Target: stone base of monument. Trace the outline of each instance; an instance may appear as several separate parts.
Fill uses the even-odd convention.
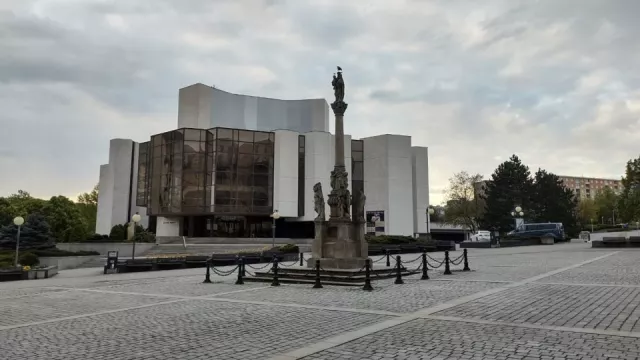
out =
[[[365,274],[364,270],[359,269],[327,269],[321,268],[320,275],[320,281],[322,285],[347,286],[362,286],[365,282]],[[314,284],[317,275],[315,269],[298,267],[294,268],[278,268],[278,280],[282,283],[305,284]],[[370,280],[372,281],[392,278],[396,277],[397,271],[393,266],[388,268],[375,268],[370,270]],[[244,281],[267,282],[272,282],[274,273],[266,271],[256,271],[255,276],[247,276]],[[419,273],[405,268],[401,268],[402,277]]]
[[[359,271],[363,271],[366,263],[366,258],[315,258],[311,257],[307,262],[307,268],[316,268],[316,260],[320,260],[320,265],[321,269],[331,269],[352,270],[355,272]]]

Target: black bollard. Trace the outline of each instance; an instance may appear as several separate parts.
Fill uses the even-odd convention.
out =
[[[468,255],[466,247],[463,251],[464,265],[463,271],[471,271],[470,267],[469,266],[468,259]]]
[[[371,259],[366,259],[365,262],[365,283],[363,289],[363,290],[367,291],[371,291],[373,290],[370,279],[371,261]]]
[[[390,253],[388,249],[385,249],[386,255],[386,266],[388,267],[392,266],[390,264]]]
[[[313,288],[317,289],[318,288],[323,288],[323,287],[320,281],[320,260],[316,260],[316,270],[315,283],[313,287]]]
[[[278,261],[277,257],[274,257],[273,262],[273,268],[272,266],[273,272],[273,279],[271,285],[272,286],[280,286],[280,283],[278,279]]]
[[[422,255],[422,275],[421,280],[429,280],[428,271],[428,266],[427,261],[426,252],[423,252]]]
[[[211,263],[210,260],[207,260],[206,263],[206,270],[205,281],[204,279],[203,283],[211,283],[210,274],[210,267]]]
[[[396,278],[394,284],[404,284],[404,281],[402,280],[401,269],[401,256],[398,255],[396,258]]]
[[[450,269],[450,263],[449,252],[447,249],[445,252],[445,261],[444,259],[445,265],[445,269],[443,274],[446,275],[452,275],[452,273]]]
[[[242,277],[245,278],[246,276],[246,269],[244,259],[244,257],[242,257],[241,260],[241,267]]]
[[[241,285],[244,284],[243,278],[244,266],[244,262],[242,256],[238,261],[238,275],[237,280],[235,284],[237,285]]]
[[[299,255],[299,261],[300,261],[299,265],[301,266],[305,265],[303,263],[304,261],[303,252],[300,252]]]

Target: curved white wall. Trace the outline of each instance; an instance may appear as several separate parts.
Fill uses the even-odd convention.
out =
[[[329,131],[329,107],[325,99],[282,100],[234,94],[202,84],[195,84],[179,90],[179,105],[178,128],[188,127],[206,129],[217,127],[223,127],[262,131],[289,130],[303,133],[314,131]]]

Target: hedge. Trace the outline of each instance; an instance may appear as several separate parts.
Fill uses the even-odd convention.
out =
[[[415,238],[410,236],[394,235],[381,235],[377,236],[371,235],[365,235],[365,240],[370,244],[394,245],[411,244],[424,244],[429,243],[434,241],[425,238]]]

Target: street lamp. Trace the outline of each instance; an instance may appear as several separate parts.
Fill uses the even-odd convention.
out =
[[[135,239],[136,232],[136,228],[141,220],[141,216],[136,212],[132,217],[132,220],[134,224],[133,239],[132,238],[133,243],[132,248],[132,260],[136,259],[135,258],[135,254],[136,238]]]
[[[435,211],[432,207],[428,207],[427,210],[427,215],[426,219],[427,227],[427,233],[430,234],[430,216],[434,214],[435,212]]]
[[[275,236],[276,224],[276,220],[280,218],[280,214],[279,214],[278,210],[274,210],[274,212],[269,216],[273,218],[272,225],[272,248],[276,247],[275,246]]]
[[[515,219],[515,227],[517,230],[519,223],[519,221],[524,215],[523,209],[519,206],[516,206],[514,210],[511,213],[511,214]]]
[[[18,216],[13,219],[13,223],[17,226],[17,235],[16,244],[15,263],[15,267],[18,267],[19,255],[19,251],[20,237],[21,227],[24,223],[24,218],[20,216]]]
[[[593,234],[594,230],[593,218],[590,219],[591,225],[591,231]]]

